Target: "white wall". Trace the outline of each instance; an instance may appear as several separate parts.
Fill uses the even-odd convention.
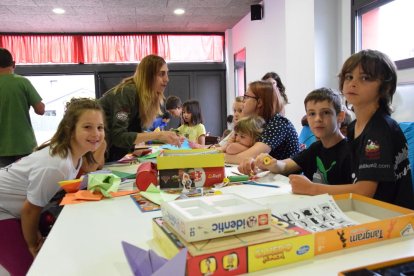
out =
[[[246,48],[246,77],[248,83],[260,79],[267,71],[274,71],[278,73],[285,85],[290,104],[286,108],[286,115],[292,122],[298,131],[301,129],[300,120],[305,113],[303,102],[304,96],[316,87],[323,86],[337,87],[335,77],[338,65],[338,34],[341,30],[337,21],[339,11],[338,3],[327,0],[266,0],[262,2],[264,9],[264,16],[262,20],[256,21],[250,21],[250,13],[232,29],[227,32],[226,37],[227,44],[228,70],[230,76],[234,73],[232,56],[241,49]],[[228,113],[231,113],[231,105],[234,98],[234,80],[229,77],[227,84]],[[323,17],[325,13],[330,15],[327,17]]]
[[[267,71],[276,71],[284,81],[286,75],[285,24],[284,1],[276,0],[265,0],[263,5],[264,7],[264,16],[262,20],[250,21],[250,13],[236,25],[233,29],[226,32],[226,62],[228,66],[227,71],[230,76],[227,80],[227,101],[228,113],[232,114],[232,103],[235,97],[233,55],[242,49],[246,47],[246,57],[247,61],[246,65],[247,83],[260,79]]]
[[[286,91],[291,104],[286,107],[286,115],[300,132],[301,127],[300,120],[304,113],[303,101],[307,93],[318,87],[324,86],[338,88],[337,74],[343,63],[351,53],[351,0],[266,0],[262,2],[264,9],[264,16],[262,20],[250,21],[250,13],[236,25],[233,29],[226,32],[226,53],[228,68],[227,91],[227,101],[228,114],[232,113],[231,107],[234,97],[233,54],[246,47],[246,65],[247,83],[260,79],[267,71],[274,71],[278,73],[286,87]],[[414,82],[414,69],[398,71],[399,83]]]
[[[301,119],[305,113],[303,102],[306,95],[315,88],[315,70],[316,66],[315,61],[315,23],[313,14],[314,8],[314,0],[285,0],[286,6],[285,12],[286,14],[285,26],[286,30],[286,76],[281,80],[285,82],[286,90],[290,103],[286,108],[285,116],[291,120],[298,132],[301,130]]]

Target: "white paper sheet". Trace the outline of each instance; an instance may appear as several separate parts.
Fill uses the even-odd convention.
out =
[[[311,232],[318,232],[345,227],[357,224],[354,220],[350,219],[338,206],[332,196],[325,194],[322,195],[299,198],[297,200],[283,201],[279,201],[274,204],[268,204],[272,211],[272,214]]]

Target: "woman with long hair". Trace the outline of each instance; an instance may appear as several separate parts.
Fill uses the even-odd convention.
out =
[[[158,115],[162,115],[161,106],[164,101],[164,91],[169,81],[167,64],[163,58],[155,55],[148,55],[140,61],[133,76],[124,79],[117,85],[105,93],[99,101],[105,112],[107,125],[106,133],[107,135],[107,152],[106,161],[114,161],[118,160],[128,153],[134,151],[134,145],[151,140],[158,140],[169,144],[180,145],[181,138],[173,131],[147,132],[143,131],[149,128]]]
[[[268,153],[275,158],[280,159],[288,158],[300,151],[299,150],[298,135],[292,123],[286,118],[279,114],[283,106],[280,94],[269,81],[256,81],[249,84],[248,88],[244,96],[243,116],[254,115],[261,116],[266,122],[260,139],[250,148],[236,155],[225,155],[225,162],[238,164],[247,160],[251,160],[261,153]]]

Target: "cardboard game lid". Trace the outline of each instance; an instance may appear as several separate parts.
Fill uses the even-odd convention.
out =
[[[217,151],[218,150],[204,149],[192,149],[190,150],[165,150],[162,155],[157,157],[157,166],[158,170],[172,169],[187,168],[195,168],[218,167],[224,167],[224,154]]]

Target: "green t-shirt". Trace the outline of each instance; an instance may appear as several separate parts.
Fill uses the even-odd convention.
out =
[[[13,74],[0,75],[0,156],[10,156],[30,154],[37,145],[29,114],[30,106],[33,106],[43,100],[28,79],[22,76]]]

